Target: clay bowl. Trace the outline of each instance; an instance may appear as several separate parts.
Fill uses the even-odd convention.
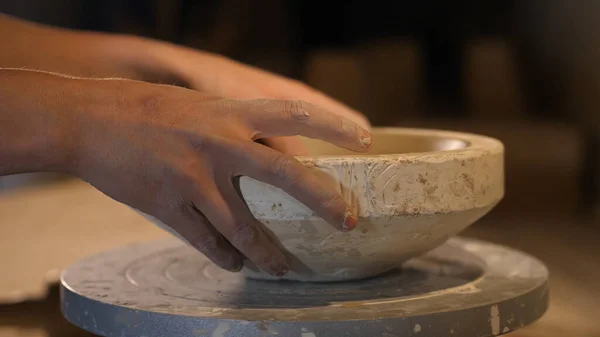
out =
[[[359,223],[354,231],[347,233],[338,231],[301,203],[278,188],[247,177],[240,178],[240,189],[251,211],[290,256],[292,270],[284,278],[289,280],[323,282],[354,280],[378,275],[398,267],[407,260],[439,246],[489,212],[504,196],[504,147],[498,140],[478,135],[434,130],[395,128],[374,128],[374,146],[368,154],[357,154],[318,140],[304,139],[312,155],[297,158],[302,162],[325,172],[336,182],[335,186],[358,209]],[[248,264],[242,270],[249,278],[274,279]]]

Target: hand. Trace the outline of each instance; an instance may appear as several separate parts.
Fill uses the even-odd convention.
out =
[[[236,188],[236,178],[243,175],[277,186],[303,203],[340,230],[352,230],[357,224],[356,211],[349,206],[324,177],[290,156],[255,142],[264,138],[299,135],[321,139],[355,151],[366,151],[370,146],[370,133],[356,124],[318,106],[303,102],[265,99],[247,100],[225,99],[182,88],[122,80],[69,80],[79,82],[83,87],[69,90],[94,97],[85,99],[85,113],[77,113],[72,128],[74,134],[72,156],[73,172],[109,196],[155,217],[170,227],[220,267],[233,271],[241,270],[244,255],[265,272],[275,275],[283,275],[289,270],[284,255],[268,238],[250,212]]]
[[[285,78],[263,70],[239,63],[221,56],[183,48],[176,46],[157,48],[157,59],[164,59],[163,64],[185,83],[189,84],[191,88],[221,96],[245,99],[254,98],[273,98],[291,100],[301,100],[315,104],[333,113],[353,121],[365,129],[370,129],[370,124],[367,118],[362,114],[310,87],[301,82]],[[307,154],[307,150],[299,139],[288,137],[284,138],[274,138],[266,140],[266,144],[274,148],[287,153],[299,155]]]
[[[0,37],[9,53],[0,53],[0,67],[34,69],[85,77],[116,77],[168,84],[178,83],[186,85],[190,88],[218,96],[245,99],[264,98],[290,100],[301,100],[314,104],[353,121],[366,129],[370,127],[367,119],[364,115],[301,83],[216,55],[149,39],[122,35],[97,33],[58,29],[13,18],[0,14]],[[264,140],[269,146],[289,154],[306,154],[306,149],[298,138],[277,137]]]
[[[169,69],[171,74],[194,89],[223,96],[246,99],[255,98],[300,99],[320,106],[332,112],[349,119],[366,129],[370,128],[370,123],[364,115],[312,88],[301,82],[283,77],[264,70],[240,63],[222,56],[172,45],[157,45],[154,51],[154,58],[162,65],[161,69]]]
[[[164,78],[168,81],[181,83],[193,89],[221,96],[243,99],[262,98],[272,98],[290,100],[301,100],[318,105],[331,112],[351,120],[365,129],[370,129],[370,124],[367,118],[362,114],[310,87],[301,82],[290,79],[213,54],[169,44],[161,43],[150,40],[136,40],[136,43],[146,46],[137,50],[144,50],[145,54],[135,57],[145,61],[135,63],[147,65],[141,73],[148,75],[150,80]],[[295,137],[281,137],[264,140],[266,144],[276,149],[290,154],[299,155],[307,155],[307,150],[299,139]]]
[[[116,45],[120,44],[131,46],[132,51],[142,51],[142,53],[128,53],[127,62],[117,62],[117,64],[131,64],[129,72],[139,74],[139,79],[147,81],[157,81],[169,83],[178,83],[193,89],[219,96],[246,99],[262,98],[292,100],[302,100],[322,107],[333,113],[348,119],[365,129],[370,129],[370,123],[364,115],[312,88],[301,82],[283,77],[257,68],[234,61],[222,56],[166,43],[133,37],[125,38],[121,37],[122,41],[117,43],[120,38],[116,38],[110,43]],[[295,155],[307,155],[307,150],[299,139],[295,137],[279,137],[264,140],[266,144],[278,150]]]

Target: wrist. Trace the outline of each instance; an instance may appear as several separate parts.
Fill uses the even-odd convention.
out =
[[[71,152],[69,131],[71,122],[68,111],[72,100],[68,97],[71,89],[63,85],[69,81],[75,81],[54,75],[32,71],[0,69],[0,127],[0,175],[34,172],[54,172],[69,173],[69,159]]]
[[[157,56],[158,43],[152,40],[130,35],[71,30],[54,28],[47,28],[44,32],[46,38],[41,39],[37,36],[36,42],[43,44],[44,50],[51,54],[48,60],[34,60],[27,63],[29,68],[38,69],[81,77],[92,78],[118,78],[152,82],[157,81],[166,76],[167,68],[163,68],[163,63]],[[54,55],[56,49],[61,51],[59,55]]]

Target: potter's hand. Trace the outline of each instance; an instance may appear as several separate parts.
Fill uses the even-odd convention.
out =
[[[229,270],[240,270],[243,255],[266,272],[276,275],[285,274],[288,268],[283,254],[267,237],[248,209],[236,188],[235,177],[248,176],[283,189],[341,230],[353,229],[357,222],[355,212],[334,189],[327,189],[331,182],[290,156],[255,142],[266,137],[301,135],[324,140],[354,151],[367,151],[370,145],[370,134],[354,123],[317,106],[299,101],[225,99],[182,88],[124,80],[96,80],[76,79],[23,70],[0,70],[0,165],[0,174],[52,170],[68,172],[85,180],[112,198],[152,215],[169,226],[219,266]]]
[[[7,52],[0,54],[0,67],[21,68],[34,69],[86,77],[117,77],[169,84],[176,83],[197,90],[219,96],[243,99],[263,98],[306,101],[318,105],[331,112],[350,119],[364,128],[369,129],[369,123],[364,115],[299,82],[292,80],[212,54],[152,40],[129,36],[86,32],[58,29],[0,15],[0,37]],[[306,150],[296,137],[277,137],[264,140],[269,146],[289,154],[305,154]]]
[[[366,129],[370,129],[370,123],[364,115],[310,87],[300,82],[279,76],[275,74],[228,59],[222,56],[162,43],[145,40],[137,42],[148,46],[143,50],[151,50],[150,55],[140,55],[140,58],[153,61],[143,63],[148,65],[146,73],[153,74],[160,70],[170,78],[177,80],[191,88],[221,96],[245,99],[254,98],[298,99],[318,105],[331,112],[349,119]],[[266,142],[269,146],[291,154],[305,154],[305,149],[299,139],[286,137],[270,139]]]

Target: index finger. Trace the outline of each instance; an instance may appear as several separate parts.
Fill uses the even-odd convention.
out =
[[[260,139],[260,142],[277,151],[291,155],[297,156],[301,156],[308,155],[308,150],[305,144],[300,138],[296,137],[278,137],[274,138]]]
[[[359,152],[365,152],[369,150],[372,144],[372,138],[371,133],[354,122],[316,105],[302,101],[294,101],[258,99],[254,100],[238,101],[239,105],[233,109],[240,109],[240,117],[255,134],[256,139],[271,137],[293,136],[298,135],[322,140],[347,149]]]
[[[307,167],[291,156],[281,153],[270,148],[249,143],[239,147],[234,154],[235,158],[242,159],[238,162],[245,164],[234,167],[234,175],[239,176],[248,176],[281,189],[314,211],[322,218],[339,230],[347,231],[355,228],[358,222],[357,210],[351,205],[355,202],[346,199],[336,187],[333,180],[315,169]]]

